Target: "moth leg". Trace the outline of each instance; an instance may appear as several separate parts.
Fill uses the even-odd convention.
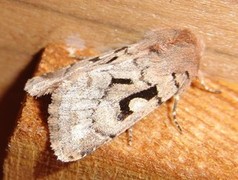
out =
[[[177,94],[175,95],[174,96],[174,101],[172,111],[172,119],[174,123],[177,127],[180,132],[182,133],[182,129],[177,120],[177,111],[176,113],[177,106],[179,99],[179,95]]]
[[[204,78],[199,78],[199,82],[203,89],[209,92],[214,93],[221,93],[221,91],[220,90],[211,88],[205,83]]]
[[[205,82],[204,77],[201,71],[199,71],[198,79],[199,83],[203,89],[203,90],[213,93],[221,93],[221,91],[217,89],[210,88]]]
[[[131,146],[132,145],[133,131],[131,126],[128,130],[127,128],[128,138],[128,145]]]

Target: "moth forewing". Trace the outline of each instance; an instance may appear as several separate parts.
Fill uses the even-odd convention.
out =
[[[83,60],[55,72],[49,73],[39,77],[35,77],[28,81],[24,89],[33,96],[40,96],[48,93],[52,93],[52,102],[49,107],[49,125],[51,146],[59,160],[66,162],[78,160],[90,153],[103,144],[126,130],[160,105],[175,95],[179,94],[189,86],[193,78],[198,75],[199,62],[202,52],[203,43],[192,33],[188,30],[172,29],[166,29],[154,33],[145,39],[135,44],[129,45],[90,59]]]

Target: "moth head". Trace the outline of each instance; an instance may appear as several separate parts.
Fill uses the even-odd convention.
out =
[[[167,65],[166,68],[167,68],[166,73],[170,73],[174,72],[179,73],[183,73],[186,71],[188,72],[191,78],[198,75],[197,74],[199,67],[200,60],[203,54],[205,45],[202,39],[194,34],[194,33],[187,29],[166,29],[162,30],[156,31],[151,32],[149,37],[150,43],[148,47],[150,53],[154,54],[154,61],[162,60],[166,60]],[[156,67],[156,62],[155,65]]]
[[[199,60],[202,56],[205,48],[205,44],[202,38],[197,35],[196,35],[192,32],[190,31],[192,30],[184,29],[182,30],[178,30],[178,31],[174,37],[173,41],[171,43],[175,44],[182,43],[186,43],[190,45],[193,45],[195,49],[195,53],[196,53],[198,59],[199,57]]]
[[[201,37],[198,36],[194,34],[191,30],[187,29],[159,29],[161,30],[156,30],[146,33],[146,39],[154,43],[148,48],[152,51],[157,52],[165,50],[169,47],[167,46],[180,45],[178,44],[184,45],[186,44],[191,46],[192,44],[195,48],[195,49],[197,57],[198,58],[200,59],[203,54],[205,48],[205,44]]]

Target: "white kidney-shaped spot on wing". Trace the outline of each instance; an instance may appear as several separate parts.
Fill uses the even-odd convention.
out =
[[[129,104],[129,106],[130,110],[134,112],[138,112],[142,110],[148,103],[149,102],[145,99],[141,98],[135,98],[131,100]]]

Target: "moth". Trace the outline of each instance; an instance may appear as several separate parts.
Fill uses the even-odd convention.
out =
[[[51,146],[59,160],[65,162],[74,161],[82,158],[93,151],[98,147],[111,140],[131,127],[138,121],[172,97],[178,97],[185,89],[189,87],[193,79],[198,76],[200,58],[201,58],[204,46],[203,42],[198,38],[188,29],[163,29],[165,30],[155,31],[144,39],[134,44],[123,47],[106,53],[100,56],[82,60],[56,71],[45,74],[41,76],[32,78],[26,83],[25,90],[32,96],[39,97],[46,94],[51,94],[52,101],[48,109],[50,115],[48,120],[50,135]],[[174,106],[173,116],[176,123],[176,106]]]

